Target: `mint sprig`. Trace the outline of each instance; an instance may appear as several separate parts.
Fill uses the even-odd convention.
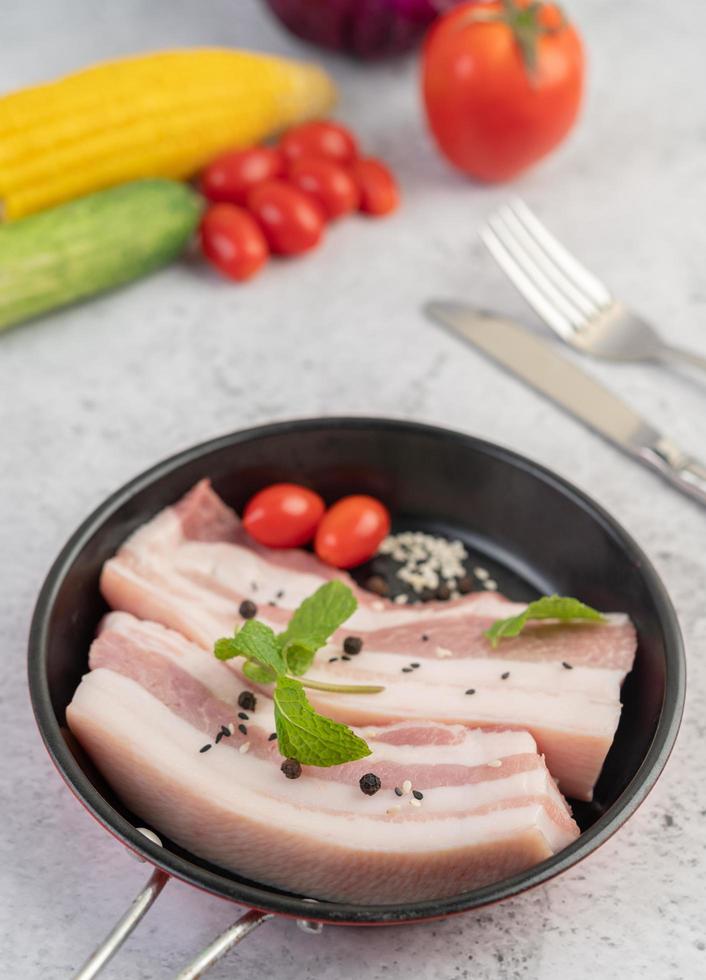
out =
[[[301,675],[310,667],[316,652],[327,643],[331,635],[350,617],[357,607],[357,602],[350,589],[341,582],[335,580],[327,583],[300,604],[283,633],[277,634],[268,626],[255,619],[248,620],[233,636],[218,639],[213,652],[218,659],[227,660],[237,656],[245,657],[243,672],[250,679],[259,684],[275,683],[274,694],[275,722],[279,747],[282,754],[303,764],[324,767],[340,764],[362,758],[370,754],[368,745],[348,727],[317,713],[307,700],[304,687],[344,693],[376,693],[385,689],[379,686],[341,685],[295,679],[292,674]]]
[[[543,597],[529,604],[522,613],[508,618],[496,620],[484,634],[490,641],[493,648],[497,647],[499,640],[518,636],[529,621],[550,619],[565,622],[604,622],[606,616],[575,598],[553,595]]]
[[[322,767],[327,767],[359,759],[372,754],[367,743],[346,726],[317,713],[308,701],[301,681],[283,676],[278,678],[274,692],[275,722],[280,752],[287,757],[296,759],[303,764]]]

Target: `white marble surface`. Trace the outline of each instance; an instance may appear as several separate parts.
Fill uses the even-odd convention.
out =
[[[267,420],[314,414],[371,413],[427,420],[473,432],[516,448],[570,477],[612,511],[640,541],[663,575],[681,617],[690,664],[687,712],[676,750],[660,785],[630,824],[589,861],[547,886],[476,915],[404,929],[326,929],[319,938],[305,935],[284,919],[266,925],[212,974],[217,977],[401,980],[564,980],[644,978],[690,980],[706,975],[706,780],[704,774],[706,715],[706,529],[703,512],[521,386],[423,321],[418,306],[430,295],[458,295],[531,318],[475,239],[476,226],[508,190],[477,188],[450,173],[430,146],[421,121],[411,60],[364,71],[332,57],[326,61],[342,85],[341,117],[357,127],[367,147],[392,161],[405,189],[405,207],[386,222],[349,221],[332,232],[324,248],[305,260],[272,266],[246,289],[230,286],[196,265],[176,266],[128,290],[0,336],[0,746],[0,973],[15,980],[67,978],[139,888],[146,872],[85,814],[53,771],[33,727],[25,685],[25,638],[36,592],[52,557],[83,515],[115,487],[161,457],[215,434]],[[694,0],[668,11],[658,0],[575,0],[570,4],[588,39],[590,92],[580,128],[566,146],[514,188],[627,299],[652,315],[674,340],[706,350],[706,163],[703,38],[706,33],[706,6]],[[185,43],[233,43],[292,53],[305,51],[264,16],[255,0],[126,0],[114,5],[84,0],[3,3],[0,89],[38,80],[102,56]],[[167,978],[236,916],[235,907],[173,882],[105,976],[116,978]],[[592,364],[591,369],[691,449],[706,457],[705,386],[655,369]]]

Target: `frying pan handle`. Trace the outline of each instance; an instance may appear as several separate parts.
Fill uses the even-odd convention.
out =
[[[123,943],[137,926],[159,895],[169,879],[169,875],[159,868],[155,868],[147,884],[136,897],[130,907],[114,927],[103,942],[92,954],[75,976],[73,980],[93,980],[115,954]]]
[[[274,914],[252,909],[241,917],[207,946],[190,964],[177,974],[176,980],[198,980],[204,973],[251,933],[255,929],[271,918]]]

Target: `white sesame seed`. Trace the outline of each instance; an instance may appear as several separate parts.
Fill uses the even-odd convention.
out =
[[[400,806],[398,805],[393,805],[386,810],[386,814],[391,815],[396,813],[400,811]]]
[[[250,748],[250,743],[248,742],[244,742],[239,748],[239,753],[244,754],[248,752]]]
[[[436,656],[439,658],[446,658],[453,657],[453,652],[450,650],[441,646],[437,646],[435,650]]]
[[[502,760],[497,759],[488,763],[489,768],[490,767],[497,768],[502,766]]]
[[[376,600],[372,602],[371,607],[374,611],[384,611],[386,605],[380,600]]]
[[[227,727],[230,732],[231,735],[233,735],[235,730],[235,726],[233,722],[230,722]]]
[[[492,579],[487,579],[484,583],[484,589],[491,591],[495,591],[498,589],[498,585],[496,581]]]
[[[408,599],[407,595],[403,594],[399,594],[394,598],[394,602],[399,605],[403,605],[407,603]]]
[[[483,581],[489,578],[489,572],[484,568],[480,567],[476,567],[472,570],[475,577],[482,581]]]
[[[422,806],[422,802],[418,800],[413,798],[409,800],[409,802],[410,806],[417,807],[417,808]]]
[[[412,782],[408,779],[402,783],[402,787],[403,794],[409,794],[412,789]]]

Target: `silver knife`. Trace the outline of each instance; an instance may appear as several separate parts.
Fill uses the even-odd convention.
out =
[[[621,399],[553,349],[549,344],[512,321],[456,302],[434,300],[425,304],[425,312],[430,318],[455,332],[501,365],[623,450],[654,470],[683,492],[706,505],[706,467],[682,451]]]

